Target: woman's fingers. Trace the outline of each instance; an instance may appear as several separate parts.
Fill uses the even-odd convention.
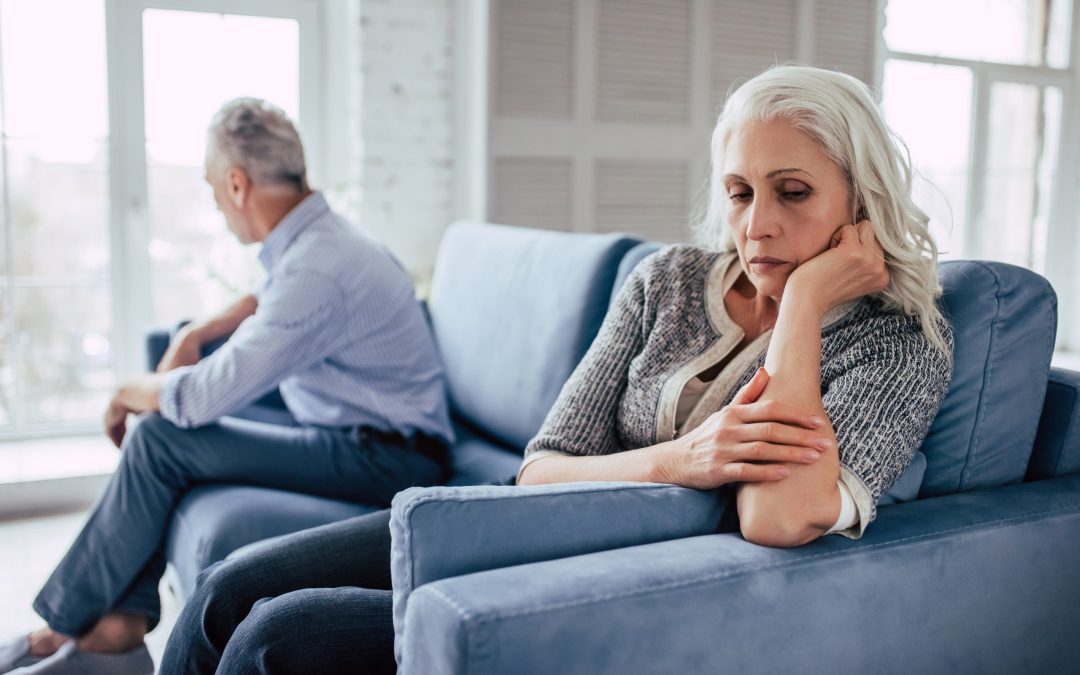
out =
[[[835,448],[834,442],[824,435],[796,426],[770,421],[741,425],[732,431],[732,436],[736,441],[752,444],[772,445],[778,447],[792,447],[797,448],[801,451],[813,451],[816,456],[810,457],[809,461],[815,461],[818,453]],[[785,461],[802,461],[802,452],[789,460],[785,457],[776,457]],[[770,457],[763,457],[760,459],[773,459]]]
[[[735,463],[744,462],[759,464],[781,463],[808,464],[818,461],[822,455],[819,450],[802,446],[775,444],[759,441],[754,442],[742,443],[734,447],[734,456],[730,461]]]
[[[779,422],[785,424],[795,425],[809,429],[819,429],[825,426],[825,420],[820,416],[795,406],[779,401],[758,401],[741,405],[733,410],[742,423],[767,422]]]
[[[790,469],[782,464],[762,464],[740,463],[726,463],[723,468],[725,482],[766,482],[782,480],[790,475]]]
[[[744,385],[735,396],[732,401],[733,404],[744,405],[754,403],[759,398],[766,388],[769,378],[767,371],[763,368],[759,368],[749,382]]]

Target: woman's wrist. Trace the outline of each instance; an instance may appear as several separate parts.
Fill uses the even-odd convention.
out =
[[[820,321],[832,308],[841,303],[832,301],[823,297],[810,284],[791,283],[795,280],[793,276],[789,281],[782,297],[780,310],[782,314],[786,309],[789,313],[793,310],[812,311]]]
[[[663,483],[679,485],[678,462],[681,448],[679,440],[673,440],[648,447],[647,452],[649,463],[648,477],[649,482]]]

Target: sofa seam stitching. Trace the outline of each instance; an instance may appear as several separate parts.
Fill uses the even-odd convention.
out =
[[[457,613],[465,628],[464,638],[465,640],[462,656],[464,658],[471,653],[473,644],[473,633],[479,626],[479,622],[475,621],[472,614],[442,590],[427,583],[427,591],[443,601],[453,610]]]
[[[986,390],[990,388],[993,374],[993,355],[996,348],[1002,305],[1001,292],[1002,286],[1000,277],[992,267],[980,262],[978,265],[993,277],[995,284],[995,298],[997,309],[990,329],[989,342],[984,363],[984,385],[980,390],[976,418],[972,431],[969,449],[965,457],[965,463],[961,470],[956,490],[963,490],[969,476],[971,466],[977,453],[981,435],[980,427],[986,413]]]

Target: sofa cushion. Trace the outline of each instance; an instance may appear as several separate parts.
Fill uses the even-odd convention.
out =
[[[460,420],[454,420],[454,428],[456,439],[452,453],[452,477],[448,484],[453,486],[476,485],[492,482],[505,482],[509,479],[515,477],[522,460],[520,451],[516,449],[484,436]]]
[[[941,264],[945,311],[953,325],[955,342],[952,382],[922,449],[927,458],[927,468],[920,495],[931,496],[1022,481],[1025,474],[1045,395],[1056,330],[1056,296],[1048,281],[1031,271],[1003,263],[971,261],[952,261]]]
[[[172,565],[180,587],[176,590],[185,598],[194,590],[197,576],[207,566],[224,558],[236,549],[256,541],[337,521],[375,511],[374,507],[280,490],[233,484],[214,484],[197,487],[188,492],[176,507],[166,542],[165,555]]]
[[[539,428],[563,385],[595,336],[606,312],[611,288],[621,258],[640,241],[618,233],[605,235],[565,233],[474,223],[457,223],[448,228],[438,251],[429,306],[433,327],[446,369],[453,412],[488,434],[516,448],[523,448]]]

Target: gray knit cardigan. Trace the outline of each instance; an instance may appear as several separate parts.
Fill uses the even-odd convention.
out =
[[[718,253],[683,244],[665,248],[642,261],[626,281],[590,349],[564,386],[540,430],[525,449],[526,462],[536,452],[576,455],[601,455],[658,444],[694,428],[711,413],[726,405],[764,362],[771,330],[734,355],[710,386],[680,430],[675,428],[675,408],[686,382],[731,354],[744,335],[728,316],[722,299],[741,272],[735,253]],[[876,515],[876,503],[910,463],[928,430],[951,378],[950,361],[927,341],[917,318],[883,311],[875,299],[865,298],[834,309],[823,319],[821,388],[824,407],[838,436],[842,480],[855,498],[860,523],[844,535],[859,537]],[[946,336],[951,346],[952,330],[946,326]]]

